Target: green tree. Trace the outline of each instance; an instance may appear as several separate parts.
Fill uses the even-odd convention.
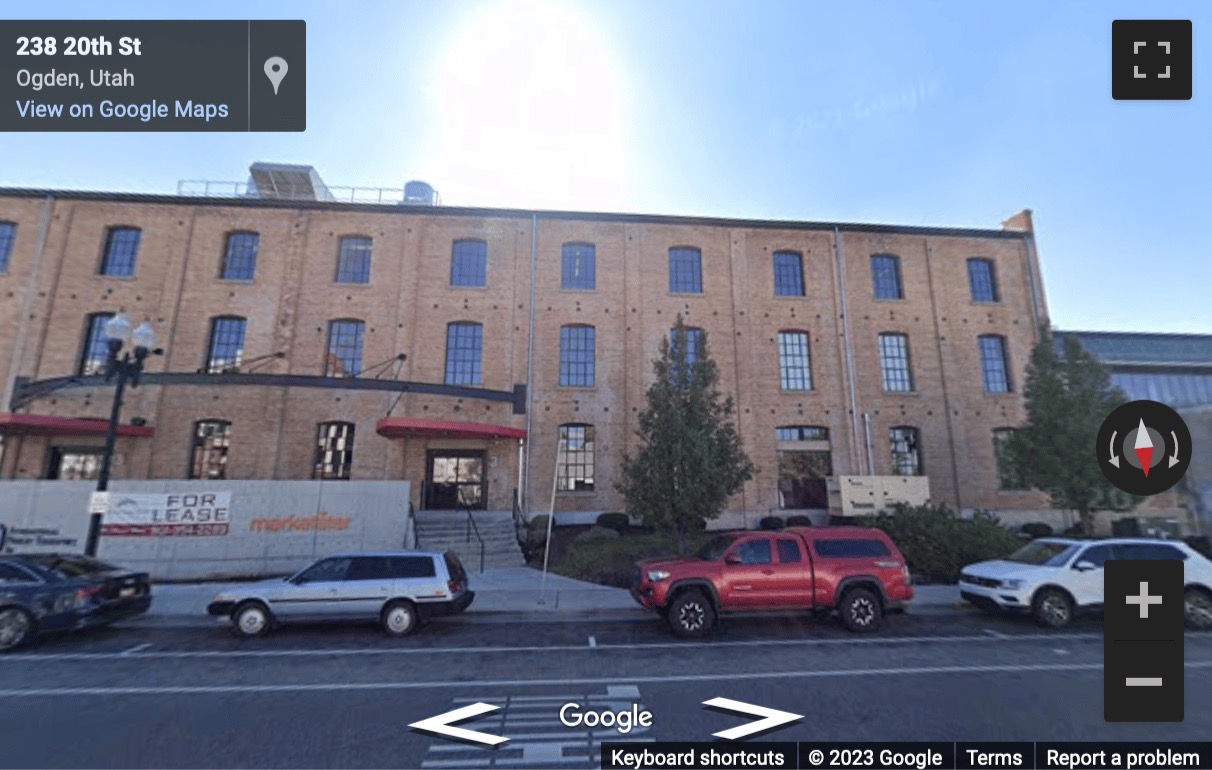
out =
[[[753,468],[734,424],[734,400],[720,394],[718,367],[710,356],[705,331],[689,334],[679,314],[671,339],[663,338],[659,356],[653,363],[656,379],[646,392],[646,405],[639,417],[640,448],[636,456],[624,455],[621,479],[615,486],[627,501],[628,513],[642,517],[648,523],[675,536],[679,553],[684,553],[688,532],[704,528],[707,521],[720,515],[732,495],[752,476]]]
[[[1109,413],[1128,400],[1123,393],[1110,384],[1109,372],[1071,336],[1066,336],[1063,351],[1058,351],[1049,332],[1043,328],[1040,342],[1033,348],[1024,390],[1028,421],[1003,443],[998,455],[999,471],[1005,488],[1036,488],[1049,495],[1053,506],[1078,511],[1082,531],[1092,534],[1094,511],[1099,510],[1128,510],[1135,504],[1137,499],[1119,490],[1107,481],[1096,461],[1095,446],[1099,427]]]

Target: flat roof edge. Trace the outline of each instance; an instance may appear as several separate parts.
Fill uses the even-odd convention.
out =
[[[442,206],[412,206],[392,204],[350,203],[326,201],[223,197],[0,187],[0,197],[21,198],[55,198],[67,200],[104,201],[190,206],[239,206],[307,210],[348,211],[383,214],[493,217],[518,219],[536,217],[547,220],[578,220],[646,224],[727,226],[737,228],[858,232],[1020,240],[1031,236],[1030,232],[1012,230],[835,222],[748,219],[720,217],[623,213]]]

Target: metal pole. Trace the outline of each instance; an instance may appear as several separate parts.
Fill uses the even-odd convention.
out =
[[[117,379],[106,436],[101,468],[99,472],[96,492],[107,492],[113,455],[115,450],[118,427],[124,392],[128,377],[128,372],[130,364],[128,360],[118,360],[114,362]],[[103,515],[95,512],[90,515],[90,521],[85,550],[85,555],[96,556]]]
[[[544,552],[544,559],[541,583],[541,593],[539,604],[544,606],[550,553],[551,538],[553,529],[555,500],[557,491],[561,456],[565,442],[564,438],[557,441],[557,450],[555,464],[555,469],[553,473],[552,492],[547,525],[546,540]]]

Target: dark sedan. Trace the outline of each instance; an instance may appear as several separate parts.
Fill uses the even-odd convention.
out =
[[[73,630],[106,624],[146,612],[152,601],[150,580],[147,573],[127,570],[86,556],[47,554],[0,554],[0,652],[10,650],[32,639],[38,634]]]

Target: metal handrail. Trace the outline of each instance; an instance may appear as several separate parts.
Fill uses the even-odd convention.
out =
[[[519,490],[515,487],[513,491],[513,517],[515,528],[515,535],[520,545],[525,545],[526,541],[526,536],[527,524],[524,513],[521,506]]]
[[[420,549],[420,543],[414,504],[410,499],[408,507],[408,517],[407,522],[408,526],[408,530],[412,535],[412,548],[416,549]],[[407,533],[404,544],[405,548],[409,548]]]
[[[471,534],[475,534],[480,546],[480,572],[484,572],[485,558],[485,542],[478,530],[478,526],[475,522],[472,512],[471,506],[465,506],[464,509],[467,516],[468,524],[466,533],[465,542],[470,542]]]

